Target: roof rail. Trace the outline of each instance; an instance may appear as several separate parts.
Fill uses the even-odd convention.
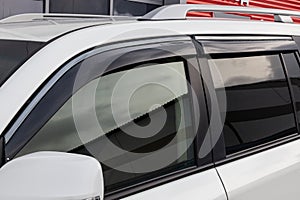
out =
[[[68,18],[87,19],[85,18],[92,19],[104,19],[113,21],[116,19],[133,19],[133,17],[122,16],[118,16],[100,15],[96,15],[76,14],[68,14],[50,13],[29,13],[25,14],[21,14],[8,17],[1,20],[0,19],[0,23],[4,23],[23,22],[35,20],[51,18]]]
[[[276,9],[256,8],[248,7],[230,6],[208,5],[183,4],[176,4],[174,5],[164,6],[156,9],[143,16],[140,20],[165,20],[186,19],[187,13],[191,11],[206,12],[215,12],[219,13],[232,12],[240,13],[255,14],[267,14],[274,15],[275,22],[293,23],[292,17],[300,17],[300,12],[283,10]]]

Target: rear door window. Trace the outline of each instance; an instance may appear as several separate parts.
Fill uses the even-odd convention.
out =
[[[287,81],[281,59],[279,54],[273,55],[266,55],[243,57],[219,58],[209,60],[209,64],[216,92],[218,92],[225,89],[227,104],[226,117],[223,131],[225,140],[227,155],[235,152],[249,148],[292,134],[297,133],[294,117],[292,103]]]
[[[239,36],[238,39],[232,36],[216,37],[212,38],[198,36],[197,38],[202,46],[199,47],[201,55],[200,60],[202,70],[208,78],[208,88],[215,88],[209,92],[212,106],[218,109],[213,113],[219,113],[221,124],[219,130],[212,128],[212,133],[215,137],[221,132],[223,133],[215,147],[216,151],[215,156],[217,160],[225,158],[226,156],[258,148],[276,142],[283,141],[298,134],[298,124],[296,123],[297,117],[295,113],[296,107],[290,81],[287,77],[287,69],[286,65],[297,66],[295,55],[293,59],[288,57],[289,63],[284,62],[284,57],[289,56],[289,52],[296,52],[298,48],[296,42],[290,37],[281,37]],[[209,125],[215,127],[213,123]],[[213,112],[210,112],[211,117]]]

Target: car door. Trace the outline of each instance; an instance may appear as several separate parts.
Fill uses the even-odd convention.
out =
[[[199,37],[202,54],[206,56],[207,63],[203,62],[202,67],[210,77],[212,90],[216,95],[211,95],[217,103],[220,117],[223,123],[222,134],[215,147],[216,168],[224,184],[229,200],[266,199],[299,199],[300,193],[298,186],[300,182],[300,151],[299,128],[299,58],[297,46],[292,37],[225,37],[220,40],[208,40]],[[219,132],[211,132],[216,136]]]
[[[37,94],[28,106],[6,133],[6,151],[8,159],[13,159],[20,156],[39,151],[58,151],[82,154],[92,156],[102,164],[104,173],[106,199],[151,199],[155,198],[164,199],[168,198],[177,199],[187,198],[196,199],[226,199],[225,191],[212,162],[212,154],[209,150],[201,159],[197,153],[203,145],[212,150],[210,140],[205,140],[208,125],[207,112],[195,47],[189,37],[175,37],[173,38],[153,39],[115,44],[104,47],[97,47],[78,56],[61,68]]]

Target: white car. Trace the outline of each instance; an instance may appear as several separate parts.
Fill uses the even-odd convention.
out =
[[[251,200],[258,199],[265,200],[300,199],[300,169],[300,70],[299,66],[300,26],[293,23],[292,17],[300,17],[300,12],[239,7],[188,5],[172,5],[157,9],[140,18],[83,15],[43,14],[27,14],[10,17],[0,21],[0,156],[1,160],[0,179],[0,200],[42,200],[163,199]],[[275,22],[256,21],[238,17],[231,13],[273,14]],[[215,18],[186,19],[188,11],[215,12]]]

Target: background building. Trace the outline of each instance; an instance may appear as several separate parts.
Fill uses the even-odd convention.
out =
[[[188,5],[189,4],[210,4],[221,5],[240,6],[259,7],[263,8],[267,8],[282,9],[287,10],[300,11],[300,0],[187,0]],[[273,16],[267,15],[250,15],[244,14],[241,16],[247,16],[254,20],[263,20],[272,21],[274,20]],[[211,16],[210,13],[191,13],[190,16]],[[300,19],[294,18],[294,21],[300,23]]]
[[[40,13],[44,12],[59,13],[71,13],[90,14],[113,15],[127,15],[140,16],[158,7],[163,5],[183,3],[194,4],[210,4],[223,5],[246,6],[254,7],[273,8],[300,11],[300,0],[0,0],[0,19],[12,15],[22,13],[35,12]],[[263,15],[245,15],[254,19],[274,20],[271,16]],[[191,13],[190,16],[212,16],[208,13]]]
[[[44,4],[43,1],[24,0],[0,0],[0,19],[1,19],[8,16],[21,13],[36,12],[43,12],[43,8]]]
[[[112,15],[125,15],[138,16],[143,15],[152,10],[160,6],[164,5],[173,4],[186,3],[186,0],[0,0],[0,19],[9,16],[22,13],[34,12],[35,13],[49,12],[54,13],[72,13],[89,14]]]

